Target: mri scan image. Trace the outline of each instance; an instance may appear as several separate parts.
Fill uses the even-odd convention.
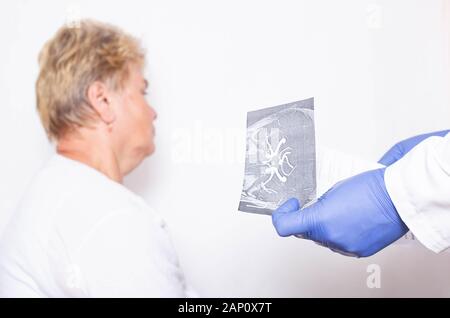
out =
[[[315,199],[316,191],[316,164],[314,118],[314,98],[249,112],[247,118],[246,155],[244,180],[239,207],[240,211],[270,215],[281,203],[292,197],[298,198],[303,206]]]

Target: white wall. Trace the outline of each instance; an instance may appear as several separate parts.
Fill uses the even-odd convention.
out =
[[[2,99],[0,107],[0,231],[4,226],[27,183],[52,152],[47,142],[35,112],[34,83],[37,73],[37,55],[42,45],[65,20],[68,4],[80,12],[82,17],[91,17],[116,24],[141,38],[148,50],[148,76],[150,83],[150,101],[159,113],[157,124],[157,153],[126,179],[126,185],[142,196],[167,219],[188,280],[204,296],[450,296],[450,253],[436,255],[419,246],[393,246],[368,259],[345,258],[303,240],[278,238],[268,217],[237,213],[243,170],[243,133],[246,111],[314,96],[316,100],[317,139],[320,144],[375,160],[396,141],[414,134],[449,127],[448,21],[444,20],[444,0],[396,0],[212,1],[203,0],[181,1],[33,1],[0,1],[0,95]],[[381,268],[381,289],[369,289],[366,285],[368,264],[378,264]]]

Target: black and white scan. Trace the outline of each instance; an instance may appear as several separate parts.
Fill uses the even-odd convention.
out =
[[[244,181],[239,206],[239,211],[270,215],[282,202],[291,197],[297,197],[304,205],[315,199],[316,193],[316,161],[314,115],[314,98],[304,100],[254,111],[248,112],[247,119],[246,154]]]

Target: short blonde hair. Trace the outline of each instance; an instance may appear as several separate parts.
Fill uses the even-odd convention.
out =
[[[138,63],[142,68],[145,60],[145,54],[138,40],[114,26],[91,20],[80,20],[76,27],[63,26],[57,31],[56,35],[45,44],[39,55],[39,74],[36,84],[36,96],[37,108],[41,121],[50,140],[57,140],[71,128],[88,125],[90,120],[94,118],[94,112],[87,99],[87,91],[90,85],[96,81],[104,82],[114,89],[121,89],[129,74],[128,70],[131,63]]]

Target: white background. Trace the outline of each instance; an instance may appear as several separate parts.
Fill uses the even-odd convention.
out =
[[[202,296],[450,296],[450,252],[436,255],[420,246],[394,245],[368,259],[345,258],[301,239],[277,237],[269,217],[237,213],[243,174],[243,133],[247,111],[315,96],[316,106],[317,143],[375,161],[395,142],[414,134],[450,127],[448,56],[449,2],[444,0],[394,0],[214,1],[31,1],[22,0],[0,2],[0,178],[0,232],[5,225],[28,182],[53,151],[47,141],[35,110],[34,84],[37,74],[37,55],[42,46],[66,20],[67,11],[119,25],[129,32],[141,38],[148,52],[147,76],[150,82],[150,101],[159,114],[157,122],[157,152],[127,178],[125,184],[143,197],[165,217],[169,224],[188,281]],[[381,289],[369,289],[366,284],[368,264],[379,264],[381,271]]]

